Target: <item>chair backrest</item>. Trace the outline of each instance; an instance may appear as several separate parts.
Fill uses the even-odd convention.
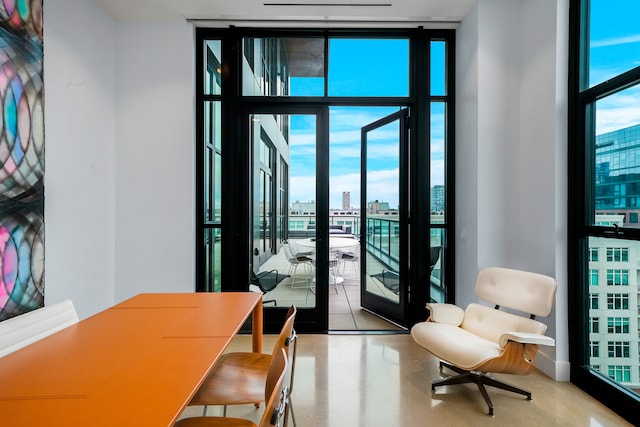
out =
[[[78,317],[71,300],[65,300],[58,303],[48,305],[6,320],[0,322],[0,357],[15,351],[69,326],[78,322]]]
[[[297,343],[298,337],[294,328],[291,335],[288,341],[288,348],[287,355],[289,366],[287,377],[285,382],[288,386],[288,392],[289,396],[292,392],[293,388],[295,369],[295,365],[297,348]]]
[[[285,253],[286,258],[290,261],[296,261],[296,257],[294,256],[291,248],[289,243],[284,243],[283,245],[283,249]]]
[[[295,318],[297,313],[297,309],[293,304],[289,309],[289,310],[285,318],[285,321],[282,327],[277,340],[274,346],[272,353],[272,359],[278,353],[280,349],[284,349],[288,354],[288,343],[293,333],[293,329]]]
[[[268,373],[265,388],[265,409],[259,425],[261,427],[278,426],[280,420],[284,414],[286,401],[285,381],[285,377],[288,367],[287,357],[284,349],[280,349],[273,357]]]
[[[548,316],[555,301],[557,284],[554,278],[541,274],[512,269],[495,267],[489,267],[481,270],[476,280],[475,293],[481,299],[501,307],[505,307],[538,316]]]
[[[274,270],[259,272],[257,276],[251,269],[250,274],[250,284],[257,286],[263,293],[269,292],[276,288],[280,282],[290,276],[283,274],[279,274],[278,269],[272,269]]]
[[[498,343],[502,335],[507,332],[521,332],[539,334],[543,335],[546,331],[546,325],[536,320],[489,307],[485,305],[471,303],[467,306],[461,328],[491,341]]]

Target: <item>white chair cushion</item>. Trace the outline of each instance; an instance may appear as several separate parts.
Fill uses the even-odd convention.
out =
[[[414,340],[419,344],[426,348],[437,357],[461,368],[468,370],[472,370],[487,360],[497,357],[502,353],[502,348],[497,343],[473,334],[459,327],[448,324],[444,324],[432,322],[420,322],[413,326],[411,333]]]
[[[461,328],[466,330],[473,334],[477,335],[498,344],[502,335],[507,332],[523,332],[544,335],[546,329],[546,325],[538,321],[516,315],[479,304],[472,303],[467,306]]]
[[[430,312],[429,319],[434,322],[441,323],[445,323],[456,326],[459,326],[462,322],[464,318],[464,310],[452,304],[433,303],[429,303],[425,306]]]
[[[476,280],[475,293],[480,299],[504,307],[508,307],[529,314],[533,314],[537,316],[548,316],[554,303],[557,285],[555,279],[541,274],[499,267],[489,267],[480,271]]]

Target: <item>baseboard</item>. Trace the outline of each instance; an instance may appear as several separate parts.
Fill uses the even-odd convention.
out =
[[[551,358],[546,354],[542,352],[538,352],[534,364],[537,368],[548,376],[556,381],[570,381],[570,362],[558,361]]]

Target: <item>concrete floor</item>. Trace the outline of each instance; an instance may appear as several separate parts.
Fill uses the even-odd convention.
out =
[[[431,381],[441,377],[438,367],[438,360],[411,339],[408,334],[303,335],[299,337],[293,393],[292,398],[298,427],[337,427],[360,426],[376,427],[461,426],[545,426],[614,427],[631,425],[570,383],[554,381],[537,371],[528,376],[496,375],[496,377],[532,391],[532,400],[528,401],[522,396],[496,389],[487,388],[495,407],[495,417],[487,416],[487,407],[475,385],[462,385],[441,387],[433,394],[430,385]],[[228,415],[259,421],[264,405],[257,409],[251,405],[240,405],[228,408]],[[251,336],[242,335],[235,338],[230,347],[229,351],[251,351]],[[183,417],[200,415],[203,407],[192,407],[185,410]],[[264,349],[269,352],[274,342],[274,336],[267,335],[264,341]],[[221,407],[209,407],[209,415],[221,414]]]

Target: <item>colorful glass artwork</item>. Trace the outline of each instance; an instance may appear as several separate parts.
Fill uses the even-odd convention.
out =
[[[42,35],[42,0],[0,0],[0,321],[43,306],[44,300],[44,111],[43,101],[44,97]]]

